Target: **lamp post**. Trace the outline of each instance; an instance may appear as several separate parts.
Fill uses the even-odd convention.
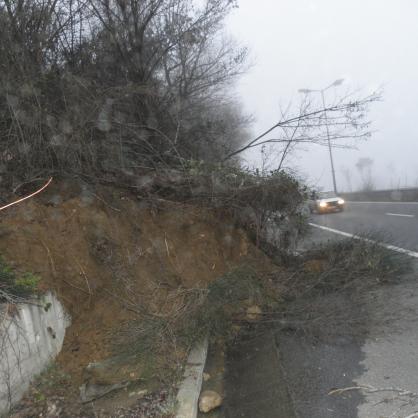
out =
[[[326,129],[327,135],[329,154],[330,158],[333,186],[335,195],[338,195],[337,189],[335,171],[332,152],[328,122],[327,112],[325,110],[324,112]],[[332,87],[340,86],[344,81],[344,79],[337,79],[331,84],[325,88],[320,90],[306,89],[299,89],[298,91],[301,93],[307,94],[315,92],[319,92],[321,95],[323,108],[326,109],[325,95],[325,91]]]

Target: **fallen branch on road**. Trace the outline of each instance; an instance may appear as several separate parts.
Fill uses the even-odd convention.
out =
[[[340,395],[348,391],[361,390],[365,391],[366,393],[389,392],[396,392],[399,396],[418,397],[418,393],[417,393],[399,388],[394,387],[382,388],[376,388],[372,386],[366,385],[358,385],[360,386],[355,386],[343,388],[339,388],[331,390],[327,395]]]
[[[402,408],[408,405],[412,406],[412,405],[416,404],[418,397],[418,393],[407,390],[401,388],[393,387],[377,388],[372,386],[366,385],[360,385],[358,386],[354,386],[343,388],[334,389],[329,392],[328,395],[340,395],[346,392],[359,390],[369,394],[384,392],[391,392],[396,394],[389,400],[397,400],[402,402],[402,404],[397,411],[391,417],[399,416],[398,414]],[[418,412],[416,411],[411,414],[404,418],[418,418]],[[387,398],[381,402],[387,402],[388,400]]]

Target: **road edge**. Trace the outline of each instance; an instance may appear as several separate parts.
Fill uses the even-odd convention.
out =
[[[315,228],[353,239],[360,240],[373,243],[390,250],[407,255],[414,258],[418,258],[418,252],[417,252],[382,242],[363,237],[360,235],[353,234],[332,228],[310,222],[309,221],[308,225]]]
[[[198,402],[202,385],[203,377],[203,373],[206,361],[208,350],[208,338],[197,344],[191,351],[188,357],[183,376],[183,380],[179,388],[176,399],[177,401],[175,418],[196,418],[198,411]]]

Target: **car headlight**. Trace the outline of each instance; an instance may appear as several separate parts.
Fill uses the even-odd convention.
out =
[[[339,205],[343,205],[345,203],[344,199],[339,199],[338,202]]]
[[[320,202],[319,205],[321,207],[326,207],[327,205],[327,203],[325,202]]]

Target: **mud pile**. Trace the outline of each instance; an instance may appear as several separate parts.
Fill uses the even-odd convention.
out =
[[[0,254],[17,269],[33,272],[42,278],[41,287],[45,290],[53,290],[71,315],[72,324],[67,330],[63,348],[57,360],[58,364],[71,378],[72,385],[76,388],[82,384],[88,364],[103,361],[111,356],[115,333],[127,321],[144,312],[157,316],[171,315],[178,302],[179,289],[204,288],[211,281],[243,262],[252,263],[263,269],[266,259],[248,240],[244,232],[227,219],[221,219],[209,210],[162,200],[145,200],[126,190],[104,187],[93,187],[75,182],[56,182],[43,194],[3,212],[0,222]]]

